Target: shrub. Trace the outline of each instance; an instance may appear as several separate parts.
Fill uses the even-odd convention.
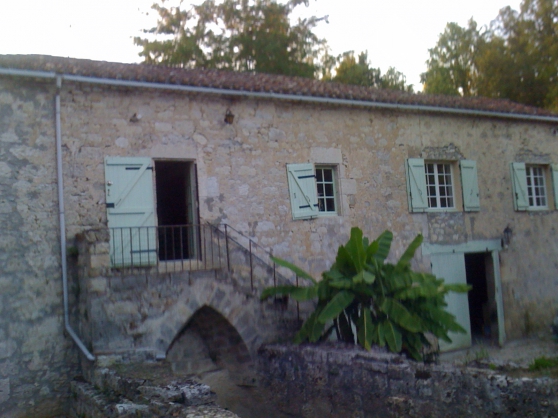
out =
[[[410,263],[416,250],[422,244],[422,235],[417,235],[396,264],[385,262],[390,250],[393,234],[386,230],[371,244],[358,227],[351,230],[350,240],[338,249],[336,260],[330,269],[322,274],[322,281],[317,281],[302,269],[282,259],[274,258],[276,263],[292,270],[295,274],[311,283],[309,287],[283,286],[271,287],[264,290],[262,300],[274,295],[290,295],[294,300],[303,301],[317,299],[317,304],[314,311],[305,322],[295,337],[295,344],[306,341],[315,342],[326,339],[334,330],[339,341],[357,344],[369,350],[373,344],[388,347],[391,352],[406,352],[416,360],[422,360],[421,351],[424,345],[429,346],[425,333],[431,333],[444,341],[451,342],[448,332],[466,332],[456,321],[454,316],[445,311],[445,295],[450,291],[467,292],[471,287],[459,284],[445,284],[443,280],[430,274],[411,271]]]

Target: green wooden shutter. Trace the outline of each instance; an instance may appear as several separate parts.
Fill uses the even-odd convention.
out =
[[[313,164],[308,163],[306,164],[288,164],[287,169],[288,181],[292,212],[293,220],[300,219],[305,219],[317,217],[319,212],[318,205],[315,178],[314,168]]]
[[[412,212],[425,212],[428,206],[425,171],[425,164],[423,159],[409,158],[406,163],[407,190],[408,194],[409,210]]]
[[[110,229],[110,251],[111,263],[113,267],[135,266],[147,266],[156,264],[157,258],[157,248],[155,224],[152,165],[151,158],[115,157],[105,157],[105,182],[108,225]]]
[[[527,187],[526,168],[525,163],[516,162],[512,162],[510,165],[512,181],[514,207],[516,211],[526,211],[529,207],[528,192]]]
[[[465,211],[480,211],[480,205],[478,181],[476,161],[466,160],[461,160],[460,163],[461,179],[462,183],[463,205]]]
[[[552,171],[553,191],[554,193],[555,209],[558,210],[558,164],[552,164],[551,167]]]

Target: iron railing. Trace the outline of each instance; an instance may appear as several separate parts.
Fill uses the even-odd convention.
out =
[[[110,256],[111,268],[123,271],[132,271],[139,270],[151,272],[170,273],[192,270],[206,270],[223,268],[226,264],[224,242],[216,227],[209,224],[190,224],[186,225],[151,226],[147,227],[125,227],[109,228],[110,234]]]

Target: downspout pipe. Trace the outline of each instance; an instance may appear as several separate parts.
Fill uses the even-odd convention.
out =
[[[56,147],[57,163],[57,181],[58,189],[59,211],[60,239],[63,291],[64,319],[65,329],[88,360],[95,361],[95,356],[88,350],[72,328],[69,321],[68,285],[67,268],[66,239],[65,216],[63,179],[62,160],[61,120],[60,117],[61,110],[60,99],[60,95],[62,84],[62,77],[57,75],[56,80],[55,113]]]

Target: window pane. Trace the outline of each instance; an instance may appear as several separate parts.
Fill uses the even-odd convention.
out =
[[[323,171],[324,179],[325,181],[332,182],[333,180],[333,176],[332,171],[334,170],[328,169],[324,169]]]
[[[322,170],[320,169],[316,169],[316,178],[317,182],[319,182],[323,181],[323,179]]]

